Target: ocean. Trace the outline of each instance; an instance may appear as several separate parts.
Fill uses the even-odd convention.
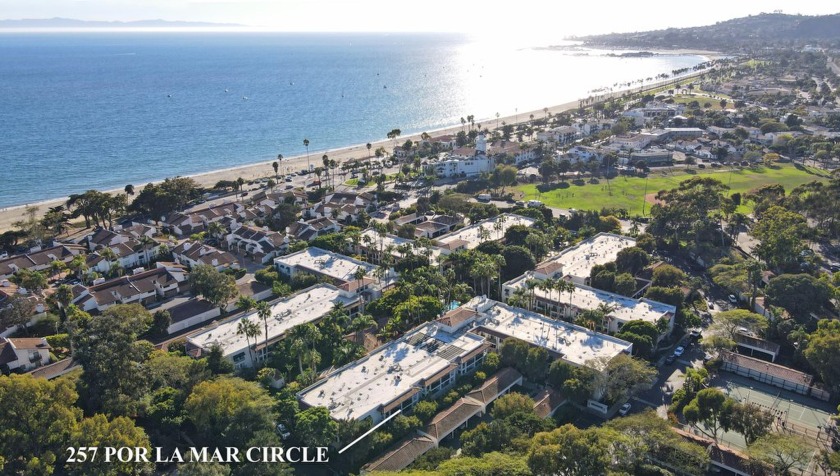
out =
[[[384,139],[396,127],[405,135],[461,124],[459,118],[474,115],[477,122],[495,122],[495,116],[537,110],[588,96],[590,91],[698,64],[706,59],[696,55],[668,55],[640,58],[606,57],[603,51],[546,49],[539,45],[519,45],[499,34],[493,42],[454,34],[119,33],[2,33],[0,44],[0,208],[61,197],[91,189],[121,188],[130,183],[138,188],[150,181],[270,160],[280,154],[289,157],[305,153],[303,138],[310,139],[310,153],[319,158],[319,151]]]

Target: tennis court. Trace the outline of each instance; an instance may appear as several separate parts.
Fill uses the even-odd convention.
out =
[[[720,382],[716,385],[733,398],[743,403],[748,402],[758,406],[776,417],[776,428],[787,429],[814,438],[820,433],[820,427],[825,425],[831,413],[823,408],[825,404],[815,401],[811,398],[746,379],[732,378],[737,376],[726,373],[726,382]]]

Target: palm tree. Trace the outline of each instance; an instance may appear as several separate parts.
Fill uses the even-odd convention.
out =
[[[569,306],[571,310],[572,303],[572,299],[573,295],[576,290],[576,287],[574,283],[570,281],[566,281],[562,279],[560,281],[564,283],[563,286],[565,288],[560,291],[565,291],[569,293]]]
[[[541,281],[534,278],[530,278],[526,280],[525,285],[529,292],[529,296],[528,307],[529,310],[533,310],[535,302],[535,289],[539,287],[541,283]]]
[[[147,235],[141,235],[138,239],[139,245],[144,252],[145,264],[148,265],[150,260],[149,254],[149,250],[157,246],[158,244],[155,240]]]
[[[501,274],[502,268],[506,266],[505,258],[501,255],[493,255],[492,259],[497,268],[496,271],[498,282],[498,299],[502,301],[502,289]]]
[[[359,314],[350,322],[350,330],[356,333],[356,343],[362,346],[364,333],[362,331],[372,327],[376,328],[378,325],[375,319],[369,314]]]
[[[555,281],[552,277],[547,279],[539,282],[534,286],[543,291],[547,294],[547,302],[549,306],[552,299],[551,296],[552,292],[555,288]],[[559,313],[559,305],[558,307],[558,315]],[[550,309],[549,312],[550,315]]]
[[[309,157],[309,149],[308,149],[310,142],[306,137],[303,141],[304,146],[306,147],[307,161],[307,171],[308,173],[311,169],[311,167]]]
[[[273,162],[272,165],[275,174],[275,178],[276,180],[278,175],[279,169],[279,163],[282,159],[283,158],[282,154],[278,154],[277,159],[277,161]]]
[[[110,264],[116,262],[117,256],[113,249],[109,247],[105,247],[99,251],[99,255],[104,259]]]
[[[527,288],[521,287],[514,290],[513,294],[508,298],[508,303],[513,306],[520,307],[526,307],[525,304],[527,303],[528,297],[526,296],[527,292]]]
[[[327,186],[329,189],[330,185],[330,177],[329,168],[330,162],[329,158],[327,154],[322,155],[322,162],[324,166],[324,170],[326,174],[327,178]]]
[[[254,338],[254,342],[256,343],[256,338],[261,332],[261,331],[257,323],[250,321],[247,317],[242,319],[241,319],[237,326],[237,335],[244,335],[246,338],[246,344],[248,347],[251,358],[251,362],[256,366],[256,362],[250,342],[250,338]]]
[[[224,226],[218,221],[214,221],[209,223],[207,229],[208,234],[213,238],[220,239],[226,230]]]
[[[133,196],[135,192],[134,186],[131,184],[129,184],[125,186],[124,190],[127,195],[131,195]]]
[[[596,307],[595,311],[602,316],[602,324],[603,322],[603,318],[607,318],[610,322],[607,325],[607,331],[609,331],[609,328],[613,319],[611,315],[617,308],[615,305],[603,302],[602,302]]]
[[[265,338],[264,342],[265,354],[266,360],[268,357],[268,339],[269,341],[268,323],[267,325],[268,320],[271,316],[271,308],[266,301],[259,301],[256,305],[257,314],[259,318],[263,320],[265,331]]]
[[[237,302],[237,306],[242,312],[246,313],[257,305],[257,302],[252,297],[246,296],[240,296]]]
[[[305,341],[300,337],[293,337],[293,339],[291,342],[290,349],[291,353],[297,355],[299,367],[299,372],[303,375],[303,355],[307,350],[307,346]]]
[[[372,144],[367,142],[366,147],[368,151],[369,157],[368,156],[369,160],[371,158],[371,154]]]
[[[355,271],[353,274],[355,280],[357,284],[357,293],[359,289],[360,289],[359,282],[363,280],[367,274],[367,270],[363,267],[359,266]]]

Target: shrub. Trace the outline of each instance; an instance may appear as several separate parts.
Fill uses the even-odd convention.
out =
[[[426,422],[430,420],[437,412],[438,408],[437,402],[433,401],[426,400],[422,400],[415,405],[414,410],[414,415],[418,417],[421,421]]]
[[[458,392],[454,390],[452,390],[443,398],[442,402],[443,406],[447,406],[446,407],[450,406],[456,401],[460,398],[460,396]]]
[[[689,399],[686,391],[682,388],[675,390],[672,397],[672,401],[669,407],[669,411],[672,412],[677,413],[681,412],[683,407],[687,404]]]

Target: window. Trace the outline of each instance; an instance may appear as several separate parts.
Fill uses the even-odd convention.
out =
[[[233,361],[235,364],[243,362],[245,359],[245,352],[241,352],[233,356]]]

